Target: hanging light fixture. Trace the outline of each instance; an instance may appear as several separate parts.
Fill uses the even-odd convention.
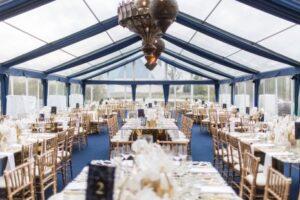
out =
[[[143,39],[142,45],[142,49],[147,62],[145,66],[150,70],[153,70],[156,65],[157,60],[164,49],[164,43],[161,39],[163,33],[165,33],[167,29],[174,21],[176,17],[178,10],[178,6],[176,0],[134,0],[136,1],[122,2],[118,9],[118,14],[119,24],[124,27],[126,27],[131,31],[139,35]]]

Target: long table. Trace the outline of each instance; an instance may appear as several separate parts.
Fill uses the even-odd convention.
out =
[[[183,161],[180,163],[175,161],[177,166],[177,167],[172,170],[169,175],[171,181],[174,186],[176,194],[175,200],[183,199],[196,200],[200,199],[207,200],[211,199],[218,200],[230,200],[240,199],[235,193],[230,186],[227,185],[227,184],[218,172],[210,163],[206,162],[199,162]],[[50,200],[61,200],[66,199],[73,200],[84,200],[86,197],[87,181],[88,167],[84,167],[77,177],[65,187],[63,191],[57,194],[50,197]],[[116,173],[114,192],[114,199],[117,200],[119,195],[121,184],[122,186],[123,181],[126,176],[130,176],[132,171],[132,164],[128,163],[128,161],[122,161],[121,167],[116,169],[117,175]],[[91,162],[98,165],[104,162],[99,160],[95,160]]]

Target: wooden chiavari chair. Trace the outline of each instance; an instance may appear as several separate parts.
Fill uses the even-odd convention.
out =
[[[112,142],[111,145],[111,152],[115,151],[113,152],[117,153],[125,153],[127,151],[128,153],[131,149],[131,146],[133,142],[134,141],[120,141],[116,142]]]
[[[41,153],[42,152],[42,148],[41,150],[40,147],[43,148],[42,145],[42,143],[36,142],[37,143],[22,145],[21,156],[21,163],[25,163],[31,161],[33,161],[37,155]]]
[[[258,168],[260,160],[260,159],[256,157],[252,154],[248,152],[244,152],[246,153],[243,156],[243,160],[242,171],[240,189],[240,197],[242,198],[247,197],[247,199],[252,200],[259,197],[263,197],[258,194],[258,189],[263,190],[266,184],[266,178],[263,173],[258,173]]]
[[[222,152],[222,148],[221,150],[220,144],[218,132],[218,129],[215,127],[211,127],[211,130],[210,131],[212,135],[213,151],[214,158],[213,159],[213,165],[217,168],[219,168],[221,164]]]
[[[264,200],[288,200],[289,196],[290,187],[291,183],[291,179],[289,178],[287,178],[279,172],[271,167],[270,167],[268,171],[268,174],[265,189],[264,196]]]
[[[125,122],[126,118],[126,110],[124,109],[120,109],[119,112],[118,111],[120,117],[122,121],[122,126]]]
[[[182,152],[183,153],[187,155],[188,151],[188,143],[189,145],[188,141],[159,141],[158,139],[157,144],[158,144],[162,146],[162,150],[163,149],[167,152],[173,152],[177,154],[179,154],[180,153],[179,149],[181,148],[182,150],[181,154]]]
[[[67,131],[64,131],[57,134],[57,153],[56,151],[57,156],[56,165],[56,172],[61,174],[62,178],[63,185],[65,185],[66,182],[65,177],[65,170],[63,161],[63,157],[64,157],[66,152],[65,151],[66,147]]]
[[[222,156],[221,163],[221,173],[228,181],[229,175],[229,171],[230,159],[230,155],[228,141],[227,135],[224,132],[220,131],[218,133],[219,137],[219,141],[221,153],[221,158]]]
[[[33,200],[35,199],[34,188],[34,163],[32,162],[28,162],[23,164],[10,171],[6,171],[4,172],[4,176],[7,194],[7,199],[10,200],[20,199],[25,200]]]
[[[213,108],[209,109],[209,122],[210,120],[209,126],[218,127],[218,122],[219,124],[218,119],[218,117],[216,109],[211,109]]]
[[[57,190],[57,186],[56,165],[56,158],[57,160],[56,153],[52,150],[51,150],[36,157],[36,167],[35,171],[36,179],[35,183],[36,185],[36,193],[40,194],[41,199],[44,200],[45,198],[45,192],[48,188],[52,187],[53,193],[56,194]]]
[[[67,131],[66,140],[65,153],[64,153],[62,158],[62,162],[64,166],[65,174],[65,179],[67,182],[67,177],[69,173],[70,175],[70,177],[73,178],[73,169],[72,162],[73,146],[74,142],[73,144],[75,129],[73,128],[69,128]]]
[[[219,114],[219,126],[221,129],[222,131],[226,126],[228,123],[229,125],[229,117],[230,117],[228,112],[223,112]]]
[[[228,138],[229,150],[230,154],[229,155],[231,159],[230,160],[230,165],[232,172],[232,178],[231,182],[232,186],[238,189],[240,188],[240,180],[242,169],[242,159],[241,154],[239,148],[239,140],[236,138],[229,135],[228,134]]]
[[[244,142],[240,140],[239,142],[240,148],[240,152],[241,158],[243,161],[243,156],[245,152],[248,152],[254,155],[254,152],[252,152],[250,144]],[[264,170],[264,166],[261,164],[259,164],[258,168],[258,172],[263,172]]]

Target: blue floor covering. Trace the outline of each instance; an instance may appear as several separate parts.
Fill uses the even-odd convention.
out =
[[[81,171],[83,167],[87,165],[91,160],[98,159],[109,159],[109,138],[106,130],[102,130],[100,134],[89,135],[88,140],[88,146],[80,151],[75,147],[72,160],[73,164],[73,168],[74,178]],[[212,145],[211,138],[206,129],[198,125],[194,125],[192,132],[192,139],[191,143],[192,155],[193,160],[198,161],[207,161],[212,162],[213,157],[212,150]],[[297,199],[299,188],[299,183],[298,176],[299,170],[293,168],[292,172],[293,180],[292,190],[292,194],[290,199],[295,200]],[[62,182],[59,176],[58,183],[58,191],[62,190]]]

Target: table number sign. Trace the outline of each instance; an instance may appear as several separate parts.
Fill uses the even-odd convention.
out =
[[[114,183],[115,173],[115,167],[111,166],[107,166],[90,164],[89,166],[88,179],[86,194],[86,200],[113,200]]]
[[[223,103],[225,104],[222,104],[222,108],[225,109],[227,108],[227,104]]]
[[[56,106],[52,106],[51,109],[51,114],[57,114],[57,107]]]
[[[246,107],[246,114],[249,115],[250,113],[250,107]]]

